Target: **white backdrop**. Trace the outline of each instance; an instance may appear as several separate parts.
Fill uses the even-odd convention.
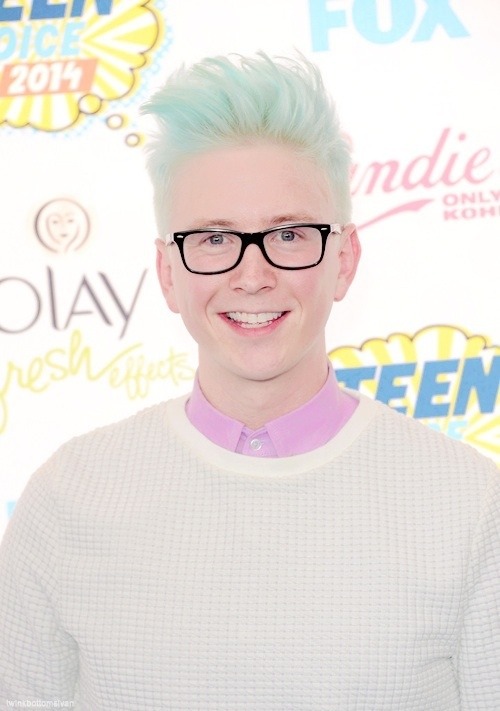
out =
[[[145,406],[189,390],[196,365],[196,350],[178,318],[168,312],[154,278],[154,216],[142,149],[147,126],[137,113],[142,102],[178,65],[210,54],[258,51],[287,55],[299,50],[319,64],[352,141],[355,163],[353,174],[354,220],[359,224],[364,256],[348,299],[334,307],[328,328],[328,349],[340,380],[474,446],[500,462],[499,347],[500,103],[496,77],[500,63],[500,4],[495,0],[227,0],[72,0],[52,6],[41,0],[0,2],[0,413],[0,534],[31,472],[69,437],[128,415]]]

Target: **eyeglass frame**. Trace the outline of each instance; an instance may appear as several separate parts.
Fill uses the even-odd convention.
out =
[[[215,275],[228,272],[236,268],[241,262],[247,247],[251,244],[257,245],[265,259],[272,266],[279,269],[294,271],[312,268],[320,264],[323,259],[326,247],[326,241],[330,234],[341,235],[344,227],[340,223],[327,224],[305,223],[295,223],[293,224],[280,225],[262,231],[252,232],[242,232],[227,228],[207,228],[179,231],[167,234],[164,239],[166,246],[177,244],[184,267],[191,273],[202,275]],[[265,252],[264,240],[267,235],[281,229],[290,229],[295,227],[311,227],[319,230],[322,241],[322,246],[320,258],[312,264],[298,267],[276,265]],[[184,254],[184,239],[192,234],[203,234],[201,233],[232,234],[240,238],[241,242],[241,250],[237,261],[230,267],[222,270],[203,272],[191,269],[187,264]]]

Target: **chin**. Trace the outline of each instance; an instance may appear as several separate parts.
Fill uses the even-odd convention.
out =
[[[265,382],[274,380],[287,373],[290,368],[283,365],[278,366],[269,364],[268,367],[261,363],[252,368],[238,368],[233,371],[236,376],[244,380],[255,382]]]

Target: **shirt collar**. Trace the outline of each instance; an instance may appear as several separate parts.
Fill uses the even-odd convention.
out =
[[[304,453],[326,444],[341,428],[349,418],[356,408],[357,401],[339,388],[333,369],[329,363],[328,376],[323,386],[317,394],[302,406],[286,414],[267,423],[266,428],[279,457]]]
[[[257,432],[267,434],[278,457],[304,453],[326,444],[341,428],[355,410],[357,403],[355,399],[340,389],[330,363],[328,376],[323,386],[317,394],[302,406],[271,421],[254,433],[242,423],[220,412],[209,403],[202,391],[197,377],[190,397],[186,406],[186,412],[189,420],[200,432],[217,445],[234,452],[240,451],[245,441]]]

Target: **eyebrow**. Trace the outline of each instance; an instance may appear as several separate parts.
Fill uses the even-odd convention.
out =
[[[265,223],[270,227],[288,224],[301,223],[315,223],[317,220],[307,213],[278,214]],[[237,229],[234,222],[224,219],[212,219],[208,220],[198,220],[192,225],[191,229],[213,228]]]

